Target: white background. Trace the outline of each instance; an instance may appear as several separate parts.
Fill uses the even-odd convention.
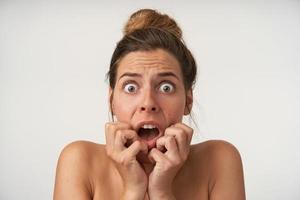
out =
[[[195,92],[194,118],[199,127],[194,138],[194,143],[210,139],[224,139],[234,144],[239,150],[243,159],[247,199],[254,200],[300,200],[300,191],[299,124],[300,80],[300,1],[225,1],[125,1],[105,3],[100,1],[15,1],[1,0],[0,8],[0,200],[31,199],[52,199],[56,163],[60,152],[65,145],[76,140],[88,140],[104,144],[103,124],[109,120],[109,114],[107,100],[108,85],[105,79],[112,53],[116,43],[122,36],[121,30],[129,15],[139,8],[156,8],[173,16],[181,26],[187,44],[194,54],[199,66],[199,74]]]

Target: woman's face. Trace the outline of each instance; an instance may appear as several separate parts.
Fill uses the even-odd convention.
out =
[[[154,147],[157,139],[163,135],[166,128],[176,123],[181,122],[184,114],[189,114],[192,102],[192,94],[191,90],[186,93],[183,82],[182,74],[179,63],[176,58],[164,50],[159,49],[152,51],[142,51],[132,52],[126,55],[119,63],[117,72],[116,83],[114,90],[109,90],[112,95],[112,110],[118,122],[124,122],[130,124],[134,130],[138,133],[139,137],[138,139],[146,143],[150,149]]]

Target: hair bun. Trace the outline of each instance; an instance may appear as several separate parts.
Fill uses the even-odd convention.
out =
[[[149,9],[140,9],[131,15],[125,26],[123,31],[124,35],[134,32],[135,30],[153,27],[162,29],[171,33],[177,37],[178,39],[182,39],[182,32],[180,28],[177,24],[174,19],[165,14],[160,13],[155,10]]]

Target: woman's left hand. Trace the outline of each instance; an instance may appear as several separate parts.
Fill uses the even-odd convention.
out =
[[[190,147],[190,143],[192,138],[193,133],[193,129],[189,127],[182,123],[177,123],[167,128],[163,137],[159,138],[156,142],[156,147],[151,150],[149,154],[149,159],[156,163],[149,177],[148,188],[148,192],[150,199],[174,199],[172,188],[172,184],[174,179],[178,172],[185,162],[189,154]]]

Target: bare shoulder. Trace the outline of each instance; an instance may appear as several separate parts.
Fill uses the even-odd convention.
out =
[[[85,167],[89,166],[89,168],[93,167],[95,162],[98,164],[105,163],[103,162],[98,162],[100,161],[106,157],[105,150],[105,146],[100,144],[95,143],[86,141],[75,141],[65,146],[61,153],[59,157],[58,163],[58,167],[61,164],[68,165],[72,165],[76,164],[77,168],[75,169],[80,169],[80,167],[84,170],[85,170],[84,166]]]
[[[221,140],[212,140],[201,143],[192,146],[191,152],[193,152],[193,157],[197,157],[199,161],[199,164],[203,165],[204,162],[206,166],[205,168],[209,176],[209,187],[210,199],[217,200],[221,199],[224,200],[228,199],[233,200],[245,200],[245,195],[244,182],[242,160],[239,152],[237,148],[232,144],[228,142]]]
[[[103,145],[87,141],[75,141],[65,146],[62,151],[60,157],[60,159],[67,157],[74,157],[72,158],[78,157],[86,159],[91,159],[95,152],[96,154],[96,152],[100,153],[100,152],[105,150],[105,146]]]
[[[54,200],[63,199],[91,199],[93,191],[93,177],[97,167],[101,168],[106,162],[102,162],[105,157],[105,150],[104,145],[94,143],[85,141],[77,141],[69,144],[63,149],[59,157],[57,165],[54,195]]]
[[[222,140],[210,140],[204,142],[193,145],[192,144],[192,148],[195,152],[203,154],[201,153],[203,153],[213,159],[216,159],[216,161],[220,161],[229,159],[240,160],[240,154],[237,148],[232,144],[226,141]]]
[[[196,144],[195,144],[191,146],[191,152],[193,157],[197,159],[205,159],[205,160],[209,159],[209,164],[221,164],[223,161],[224,163],[231,162],[236,162],[241,163],[241,157],[239,152],[237,148],[232,144],[226,141],[222,140],[211,140]]]

